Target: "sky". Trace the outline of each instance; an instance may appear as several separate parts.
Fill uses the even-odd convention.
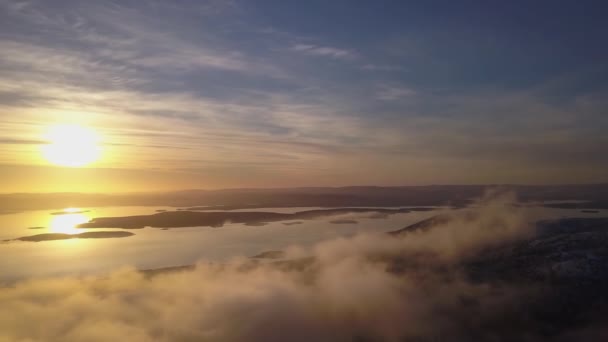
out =
[[[0,192],[107,192],[172,190],[192,188],[456,184],[540,184],[608,182],[608,24],[604,23],[607,6],[604,1],[275,1],[253,0],[171,1],[149,0],[127,1],[0,1]],[[87,126],[98,134],[102,157],[86,167],[69,168],[50,164],[40,153],[49,127],[65,124]]]

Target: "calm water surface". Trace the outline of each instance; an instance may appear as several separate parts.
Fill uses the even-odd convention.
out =
[[[361,232],[380,233],[399,229],[450,209],[438,208],[432,211],[396,214],[380,219],[369,218],[369,213],[338,215],[312,220],[297,220],[302,224],[284,225],[286,221],[270,223],[264,226],[248,226],[241,224],[228,224],[220,228],[201,227],[177,228],[166,230],[155,228],[127,230],[137,235],[125,238],[103,239],[79,239],[38,242],[10,242],[0,244],[0,280],[9,281],[22,278],[71,274],[85,274],[98,273],[125,266],[147,269],[190,264],[200,260],[221,261],[240,256],[251,256],[264,251],[284,249],[292,245],[308,246],[321,241],[338,237],[351,236]],[[0,240],[12,239],[23,236],[54,232],[73,234],[88,230],[74,227],[95,217],[141,215],[152,214],[158,211],[177,209],[170,207],[111,207],[107,208],[74,208],[64,215],[51,215],[52,211],[33,211],[11,214],[0,215]],[[603,210],[598,213],[584,213],[574,209],[552,209],[540,207],[526,208],[527,217],[531,220],[565,217],[593,217],[608,216],[608,210]],[[262,208],[239,211],[258,211],[293,212],[318,208]],[[353,220],[357,223],[337,224],[329,222],[340,219]],[[95,231],[114,229],[89,229]]]

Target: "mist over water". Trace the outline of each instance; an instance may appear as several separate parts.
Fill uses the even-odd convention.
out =
[[[463,271],[461,264],[481,251],[533,236],[534,231],[528,224],[523,210],[512,205],[512,196],[492,196],[483,199],[470,211],[453,214],[449,221],[431,229],[408,232],[396,237],[385,234],[359,234],[353,237],[332,239],[306,247],[288,248],[285,262],[254,262],[246,258],[238,258],[225,263],[199,262],[192,271],[158,273],[151,276],[131,268],[121,269],[104,276],[77,277],[73,276],[28,280],[0,289],[0,340],[95,341],[121,340],[138,341],[179,341],[200,340],[223,341],[300,341],[403,340],[431,341],[435,340],[466,341],[472,338],[502,341],[515,339],[542,340],[533,331],[527,332],[525,318],[509,322],[520,325],[510,329],[502,320],[525,307],[527,298],[534,293],[533,288],[497,283],[471,281]]]
[[[283,249],[291,245],[309,246],[317,242],[342,236],[351,236],[361,232],[374,232],[381,233],[409,225],[443,211],[435,211],[394,214],[380,219],[369,218],[374,213],[336,215],[312,220],[271,222],[265,225],[252,227],[244,224],[228,223],[220,228],[204,227],[191,227],[162,230],[155,228],[131,230],[135,235],[129,238],[61,241],[50,241],[41,243],[11,242],[0,245],[4,258],[0,259],[0,281],[18,279],[35,276],[63,275],[76,273],[85,274],[104,273],[123,266],[132,265],[140,269],[148,269],[196,263],[200,259],[215,261],[225,261],[236,256],[251,256],[267,250]],[[55,218],[46,211],[0,216],[0,226],[5,227],[3,239],[12,239],[33,234],[52,232],[46,222]],[[156,207],[96,208],[85,214],[92,217],[103,216],[121,216],[154,214]],[[329,221],[340,218],[356,220],[357,224],[333,224]],[[310,210],[310,208],[280,208],[284,211]],[[263,208],[258,210],[275,212],[275,208]],[[27,229],[31,226],[44,226],[40,229]],[[77,231],[100,231],[96,229],[81,229]]]

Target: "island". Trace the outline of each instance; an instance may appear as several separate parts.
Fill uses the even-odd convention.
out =
[[[77,234],[53,233],[48,233],[22,237],[10,240],[5,240],[5,242],[12,241],[38,242],[49,241],[63,240],[74,239],[91,239],[114,238],[120,238],[127,237],[135,235],[134,233],[122,231],[99,231],[97,232],[85,232]]]
[[[384,208],[335,208],[333,209],[320,209],[301,211],[293,213],[260,212],[252,211],[243,212],[229,211],[174,211],[157,213],[149,215],[143,215],[119,217],[102,217],[93,219],[88,222],[78,225],[79,228],[108,228],[141,229],[146,227],[161,228],[200,227],[220,227],[228,223],[238,223],[250,226],[259,226],[272,222],[284,221],[305,220],[357,213],[387,214],[387,215],[412,212],[426,209],[422,208],[396,208],[392,209]]]
[[[81,214],[90,212],[92,210],[81,210],[77,211],[64,211],[52,212],[49,214],[55,216],[62,215],[66,215]]]
[[[355,220],[345,219],[337,219],[339,220],[334,220],[330,221],[330,223],[335,224],[356,224],[359,222]]]

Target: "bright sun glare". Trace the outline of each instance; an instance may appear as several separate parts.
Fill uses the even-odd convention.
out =
[[[42,153],[46,160],[55,165],[73,167],[81,167],[89,164],[100,158],[101,150],[98,144],[100,138],[95,131],[89,128],[78,125],[57,125],[49,128],[44,137],[49,143],[42,147]]]
[[[81,209],[75,208],[68,208],[63,211],[67,213],[63,215],[56,215],[51,218],[49,225],[50,231],[54,233],[75,234],[81,232],[77,227],[77,225],[87,222],[91,219],[87,215],[77,212]]]

